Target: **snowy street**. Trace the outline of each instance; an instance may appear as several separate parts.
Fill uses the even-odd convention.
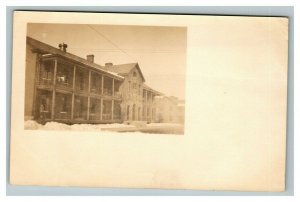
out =
[[[168,134],[183,134],[183,126],[182,124],[172,123],[154,123],[146,124],[148,125],[142,127],[138,127],[133,125],[121,124],[117,123],[109,124],[75,124],[71,125],[55,122],[48,122],[44,125],[40,124],[35,121],[31,120],[29,120],[24,122],[24,129],[29,130],[48,130],[71,131],[71,130],[78,131],[100,131],[123,132],[140,132],[145,133]]]

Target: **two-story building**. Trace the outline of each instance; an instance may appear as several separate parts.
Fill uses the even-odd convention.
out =
[[[143,121],[152,122],[155,117],[154,113],[155,113],[154,97],[161,94],[160,92],[156,91],[149,87],[144,83],[145,79],[139,66],[138,63],[134,63],[118,65],[114,65],[111,63],[106,63],[105,68],[109,71],[114,72],[124,77],[124,81],[122,83],[120,87],[120,92],[122,96],[122,102],[121,106],[122,110],[122,120],[127,121]]]
[[[129,121],[142,121],[153,122],[155,115],[154,97],[162,94],[145,85],[145,80],[138,63],[119,65],[115,65],[108,63],[104,66],[94,63],[94,55],[87,55],[86,59],[77,56],[67,52],[67,44],[59,44],[59,48],[56,48],[27,36],[26,63],[25,94],[25,120],[32,119],[42,122],[53,121],[68,123],[109,123]]]

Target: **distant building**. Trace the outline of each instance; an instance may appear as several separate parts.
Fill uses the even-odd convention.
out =
[[[185,122],[185,102],[183,100],[179,100],[177,105],[178,115],[178,122],[183,123]]]
[[[155,99],[155,104],[157,112],[156,115],[156,122],[165,123],[184,123],[185,110],[185,106],[184,101],[178,99],[178,98],[171,96],[156,96]]]
[[[154,97],[162,94],[145,85],[145,79],[137,62],[135,63],[120,65],[114,65],[111,63],[107,63],[103,66],[94,63],[94,55],[88,55],[86,59],[67,53],[67,44],[60,44],[58,49],[29,37],[27,37],[26,60],[25,105],[25,120],[32,119],[38,120],[42,122],[53,121],[68,123],[109,123],[129,121],[142,121],[153,122],[156,116],[155,114]]]

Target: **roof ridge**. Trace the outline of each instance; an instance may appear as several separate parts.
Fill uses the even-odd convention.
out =
[[[38,40],[31,37],[27,36],[27,43],[29,43],[33,46],[45,46],[43,47],[36,47],[38,48],[42,49],[40,50],[47,49],[49,50],[43,50],[46,52],[50,52],[50,53],[55,55],[59,55],[62,57],[69,58],[67,59],[72,60],[96,69],[98,70],[114,76],[117,77],[124,79],[123,77],[119,75],[112,71],[107,70],[104,68],[106,67],[96,63],[93,63],[81,57],[74,54],[68,52],[64,52],[57,48],[53,46]]]

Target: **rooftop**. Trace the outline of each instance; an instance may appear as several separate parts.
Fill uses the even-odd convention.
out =
[[[124,77],[115,72],[110,71],[105,69],[105,67],[95,63],[89,61],[85,59],[71,53],[65,52],[59,49],[49,45],[37,40],[27,36],[27,43],[35,47],[35,51],[42,53],[44,55],[51,56],[58,56],[66,58],[70,60],[75,61],[83,65],[91,67],[97,70],[110,75],[117,79],[124,79]]]
[[[117,79],[122,80],[124,79],[124,75],[125,77],[133,68],[137,68],[143,80],[145,83],[145,79],[140,68],[138,63],[132,63],[115,65],[103,66],[87,60],[71,53],[63,51],[59,49],[47,44],[27,36],[27,43],[34,47],[34,51],[41,53],[45,57],[50,57],[57,56],[65,58],[76,62],[81,64],[82,65],[90,67],[96,69],[101,72],[109,75]],[[163,95],[162,93],[151,88],[145,84],[143,84],[143,88],[149,91],[150,91],[156,95]]]
[[[142,73],[138,64],[139,63],[128,63],[128,64],[112,65],[108,67],[108,70],[112,71],[119,74],[119,75],[126,76],[133,68],[137,68],[143,80],[144,83],[145,81],[145,79]]]
[[[145,84],[143,84],[143,88],[147,90],[152,92],[153,93],[157,96],[163,96],[163,93],[160,92],[153,89]]]

